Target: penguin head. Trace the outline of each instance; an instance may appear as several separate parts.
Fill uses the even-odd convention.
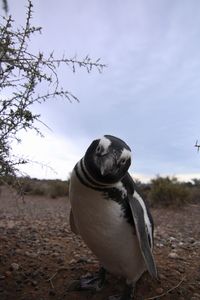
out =
[[[116,137],[109,135],[105,135],[100,139],[94,140],[89,147],[86,152],[84,158],[84,162],[87,170],[92,177],[99,182],[108,184],[110,183],[114,183],[118,181],[123,178],[127,171],[131,163],[131,150],[129,146],[122,140]]]

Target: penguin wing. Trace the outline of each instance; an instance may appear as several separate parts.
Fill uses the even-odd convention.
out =
[[[76,227],[73,214],[72,209],[70,211],[69,221],[70,223],[70,227],[73,233],[75,233],[77,236],[79,234],[78,231],[77,227]]]
[[[128,196],[128,200],[131,210],[136,230],[136,232],[139,242],[140,247],[147,269],[151,276],[157,278],[157,271],[151,247],[153,243],[152,231],[152,227],[151,221],[148,216],[145,210],[146,209],[145,204],[142,199],[138,194],[139,193],[135,192],[133,194]]]

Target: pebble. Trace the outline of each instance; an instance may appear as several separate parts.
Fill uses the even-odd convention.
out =
[[[164,244],[160,243],[158,243],[157,242],[156,247],[160,248],[164,247]]]
[[[39,255],[37,253],[29,252],[30,251],[25,251],[25,255],[28,257],[35,258]]]
[[[178,240],[172,236],[171,236],[168,238],[169,242],[176,242]]]
[[[75,261],[77,260],[73,259],[68,263],[71,264],[75,264],[77,262]]]
[[[179,242],[179,245],[180,247],[185,245],[184,244],[183,242]]]
[[[168,256],[168,257],[172,259],[176,259],[180,257],[179,256],[176,252],[170,252]]]
[[[156,289],[156,293],[158,294],[162,294],[164,291],[165,290],[161,287],[160,287]]]
[[[15,271],[19,270],[20,266],[20,265],[16,263],[12,263],[11,266],[11,270]]]
[[[188,242],[192,244],[195,243],[196,240],[192,237],[190,238],[188,238]]]
[[[37,286],[38,284],[38,282],[33,280],[32,283],[33,286]]]

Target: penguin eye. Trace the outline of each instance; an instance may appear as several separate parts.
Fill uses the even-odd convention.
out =
[[[102,146],[100,145],[98,145],[96,149],[96,154],[100,154],[102,151]]]
[[[123,166],[126,162],[126,159],[124,158],[123,159],[122,158],[120,162]]]

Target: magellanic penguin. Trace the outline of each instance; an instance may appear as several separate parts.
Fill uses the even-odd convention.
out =
[[[75,166],[71,176],[70,185],[70,191],[69,195],[71,204],[71,209],[70,220],[72,231],[81,236],[84,241],[91,250],[98,258],[102,266],[99,277],[95,277],[92,281],[84,282],[79,286],[83,288],[96,283],[96,288],[101,287],[105,277],[105,269],[113,274],[126,278],[126,288],[122,297],[111,297],[108,299],[120,299],[127,300],[132,299],[135,283],[147,269],[151,276],[157,278],[157,271],[152,252],[153,248],[153,222],[152,217],[145,203],[136,190],[134,182],[128,172],[131,162],[131,150],[127,144],[119,138],[109,135],[104,135],[101,139],[97,139],[93,141],[87,150],[84,156]]]

